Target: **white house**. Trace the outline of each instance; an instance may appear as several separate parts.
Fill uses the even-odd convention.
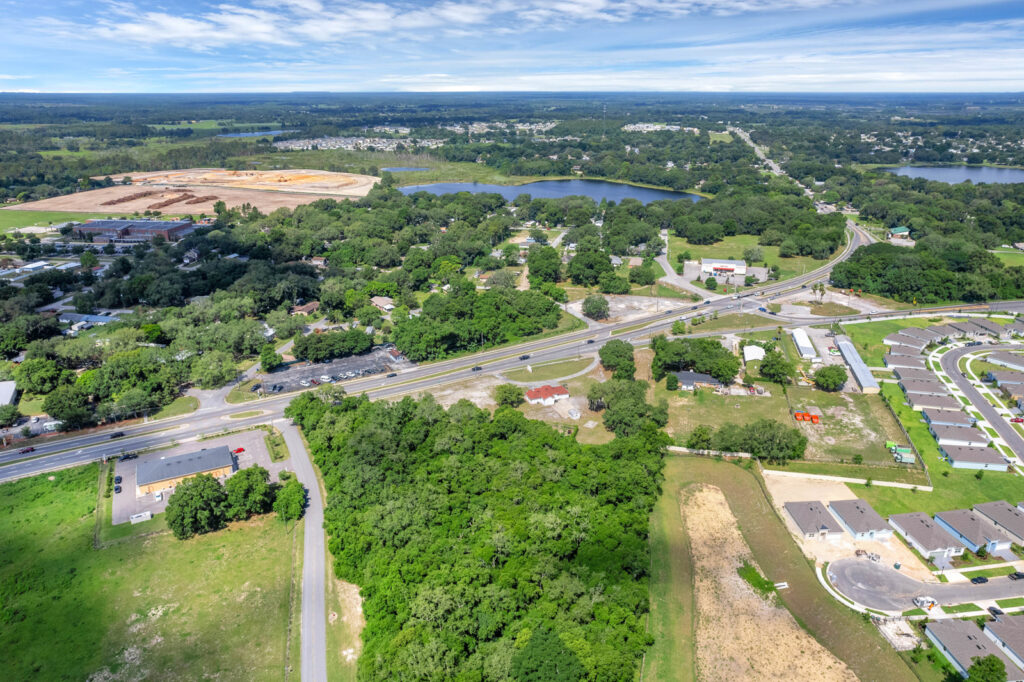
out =
[[[804,537],[808,539],[837,540],[842,536],[843,530],[837,521],[819,501],[806,501],[802,502],[786,502],[784,507]]]
[[[558,386],[544,385],[527,391],[525,395],[527,402],[532,405],[541,405],[550,406],[559,400],[564,399],[569,397],[569,391],[563,386]]]
[[[963,555],[965,549],[964,545],[949,534],[937,526],[931,517],[921,512],[902,513],[889,516],[889,524],[913,547],[926,558],[932,560],[941,560]]]
[[[866,502],[860,499],[852,499],[848,500],[834,500],[829,503],[829,508],[851,535],[857,540],[887,540],[892,537],[893,530],[877,512]]]
[[[983,447],[972,447],[953,445],[940,445],[939,450],[953,468],[961,469],[1007,471],[1009,466],[1003,456],[993,448]]]

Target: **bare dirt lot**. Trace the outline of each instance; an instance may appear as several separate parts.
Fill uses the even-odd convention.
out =
[[[123,215],[146,210],[158,210],[170,214],[186,214],[213,213],[214,202],[224,201],[230,208],[247,203],[267,213],[279,208],[292,208],[325,197],[340,199],[360,198],[366,195],[379,178],[372,176],[300,169],[273,171],[232,171],[221,169],[187,169],[111,176],[115,182],[121,182],[126,175],[131,177],[132,185],[119,185],[21,204],[4,210],[36,210],[110,213],[114,215]]]
[[[857,680],[851,670],[798,625],[791,614],[772,599],[762,598],[737,572],[745,560],[752,563],[752,557],[721,489],[701,484],[680,505],[690,538],[694,562],[697,611],[697,666],[699,679],[830,680]]]

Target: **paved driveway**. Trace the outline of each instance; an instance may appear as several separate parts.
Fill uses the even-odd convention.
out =
[[[967,583],[925,583],[909,577],[890,567],[864,559],[843,559],[831,563],[828,568],[829,579],[839,592],[858,603],[877,610],[901,612],[915,608],[913,598],[921,596],[933,597],[940,606],[1017,597],[1024,593],[1024,581],[1011,581],[1008,577],[991,578],[988,583],[979,585]]]

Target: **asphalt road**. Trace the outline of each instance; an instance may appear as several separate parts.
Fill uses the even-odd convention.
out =
[[[944,354],[941,358],[940,363],[943,370],[964,393],[975,409],[982,413],[985,419],[998,433],[1002,437],[1019,459],[1024,459],[1024,440],[1012,426],[971,383],[969,379],[962,376],[958,364],[959,360],[965,355],[983,350],[998,349],[1007,351],[1024,349],[1024,346],[1016,344],[998,344],[981,347],[963,347],[952,350]],[[1020,591],[1024,593],[1024,585]]]
[[[861,605],[878,610],[901,612],[915,608],[913,598],[923,596],[933,597],[940,606],[1019,597],[1024,591],[1023,581],[1011,581],[1008,577],[991,578],[988,583],[979,585],[968,583],[923,583],[887,566],[866,559],[851,558],[834,561],[828,565],[829,580],[839,592]]]

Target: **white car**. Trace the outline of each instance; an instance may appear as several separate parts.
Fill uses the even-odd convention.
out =
[[[310,387],[311,385],[310,381],[304,379],[299,382],[301,387]]]
[[[161,501],[163,497],[163,495],[162,491],[159,491],[155,493],[154,497],[157,502]]]
[[[323,383],[332,383],[334,380],[333,376],[327,375],[321,375],[319,379]]]

